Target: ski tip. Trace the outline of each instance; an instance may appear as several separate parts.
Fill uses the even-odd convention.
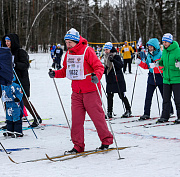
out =
[[[46,154],[45,154],[48,160],[52,161],[53,162],[57,162],[51,158]]]
[[[16,164],[20,164],[16,162],[9,156],[7,157],[11,160],[10,161]]]

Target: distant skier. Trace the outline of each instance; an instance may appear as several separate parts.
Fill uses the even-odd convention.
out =
[[[129,73],[132,74],[131,69],[131,65],[132,61],[131,56],[134,52],[134,51],[132,47],[128,45],[128,41],[125,41],[124,45],[126,46],[123,46],[121,50],[121,54],[123,54],[123,58],[124,64],[123,71],[125,74],[127,65],[128,64]]]
[[[58,71],[61,67],[61,58],[63,54],[63,49],[62,49],[60,44],[58,44],[56,50],[55,48],[53,60],[55,60],[55,64],[56,66],[55,65],[54,69],[57,68]]]
[[[53,59],[54,57],[54,52],[56,48],[56,45],[52,45],[50,49],[51,55],[51,57],[53,61],[52,67],[55,69],[55,60]]]

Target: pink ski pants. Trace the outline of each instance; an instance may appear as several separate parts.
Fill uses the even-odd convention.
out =
[[[87,112],[94,124],[96,128],[99,137],[102,143],[102,144],[109,145],[113,143],[113,137],[109,130],[108,129],[107,124],[105,120],[105,115],[102,106],[101,100],[97,91],[92,91],[94,92],[82,93],[77,93],[73,92],[71,96],[71,99],[72,119],[71,136],[74,147],[78,152],[83,152],[85,147],[84,140],[84,126],[85,116],[86,112]]]

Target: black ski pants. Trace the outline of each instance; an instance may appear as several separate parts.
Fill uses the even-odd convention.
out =
[[[7,131],[13,132],[22,133],[22,120],[15,121],[15,122],[7,120],[6,119],[7,127]]]
[[[173,91],[175,104],[176,105],[177,115],[178,119],[180,119],[180,84],[163,84],[163,107],[162,111],[161,118],[169,119],[170,115],[170,102],[172,93]]]
[[[125,106],[126,110],[131,110],[131,108],[128,100],[124,93],[122,91],[121,95],[120,93],[118,93],[119,97],[122,101]],[[113,101],[114,93],[110,92],[112,93],[107,93],[108,101],[108,112],[112,112],[113,110]]]
[[[123,72],[125,73],[126,72],[127,64],[128,64],[129,73],[131,73],[131,65],[132,59],[131,58],[129,59],[124,59],[123,62],[124,60]]]
[[[152,101],[153,95],[156,88],[156,87],[155,85],[148,84],[147,86],[146,95],[145,102],[144,111],[144,115],[149,115],[150,117],[150,113]],[[161,85],[157,85],[157,88],[158,87],[162,97],[163,97],[163,84],[159,84]],[[170,113],[173,113],[173,109],[171,101],[170,104]]]

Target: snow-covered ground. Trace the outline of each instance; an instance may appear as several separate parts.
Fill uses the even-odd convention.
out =
[[[180,176],[180,140],[179,125],[149,128],[139,127],[135,127],[127,128],[127,126],[132,126],[144,123],[142,122],[135,122],[120,124],[120,122],[136,119],[137,118],[119,119],[112,120],[112,126],[118,146],[136,146],[119,151],[124,160],[118,160],[118,154],[116,150],[110,152],[106,154],[96,154],[85,157],[81,157],[62,162],[57,162],[45,161],[17,164],[12,163],[8,158],[6,152],[0,152],[0,176],[9,177],[28,177],[32,176],[37,177],[57,177],[61,176],[70,177],[97,177],[105,177],[109,176],[116,177],[171,177]],[[73,145],[70,139],[70,130],[68,129],[66,120],[52,79],[49,78],[48,71],[51,66],[50,54],[38,54],[30,54],[30,59],[36,59],[31,64],[31,68],[29,69],[31,84],[31,95],[30,99],[37,110],[43,119],[48,118],[53,118],[49,120],[43,120],[43,123],[48,125],[44,130],[38,129],[34,130],[38,138],[37,140],[31,130],[24,130],[24,137],[15,139],[8,138],[4,138],[0,130],[0,141],[6,149],[29,148],[29,150],[13,151],[10,155],[11,158],[18,162],[45,157],[45,152],[50,156],[61,155],[64,151],[72,149]],[[143,111],[148,71],[139,68],[137,77],[132,109],[133,115],[142,115]],[[61,96],[68,119],[71,120],[71,81],[65,78],[63,79],[55,79]],[[84,126],[85,130],[85,138],[86,150],[94,149],[100,146],[101,143],[95,131],[95,127],[91,121],[86,121]],[[125,76],[127,87],[127,96],[130,102],[132,93],[137,66],[133,63],[132,68],[133,74],[126,74]],[[123,113],[122,102],[115,93],[114,100],[114,112],[119,118]],[[154,94],[151,115],[152,117],[159,116],[157,105],[156,94]],[[4,119],[5,115],[2,106],[0,106],[0,121]],[[103,75],[102,83],[105,88],[105,79]],[[103,92],[104,105],[106,105],[106,98]],[[162,103],[162,99],[159,94],[160,107]],[[23,123],[23,127],[27,127],[29,123]],[[145,123],[157,121],[156,120],[143,122]],[[28,119],[32,118],[29,114]],[[114,143],[111,147],[115,147]],[[88,114],[86,119],[89,119]]]

